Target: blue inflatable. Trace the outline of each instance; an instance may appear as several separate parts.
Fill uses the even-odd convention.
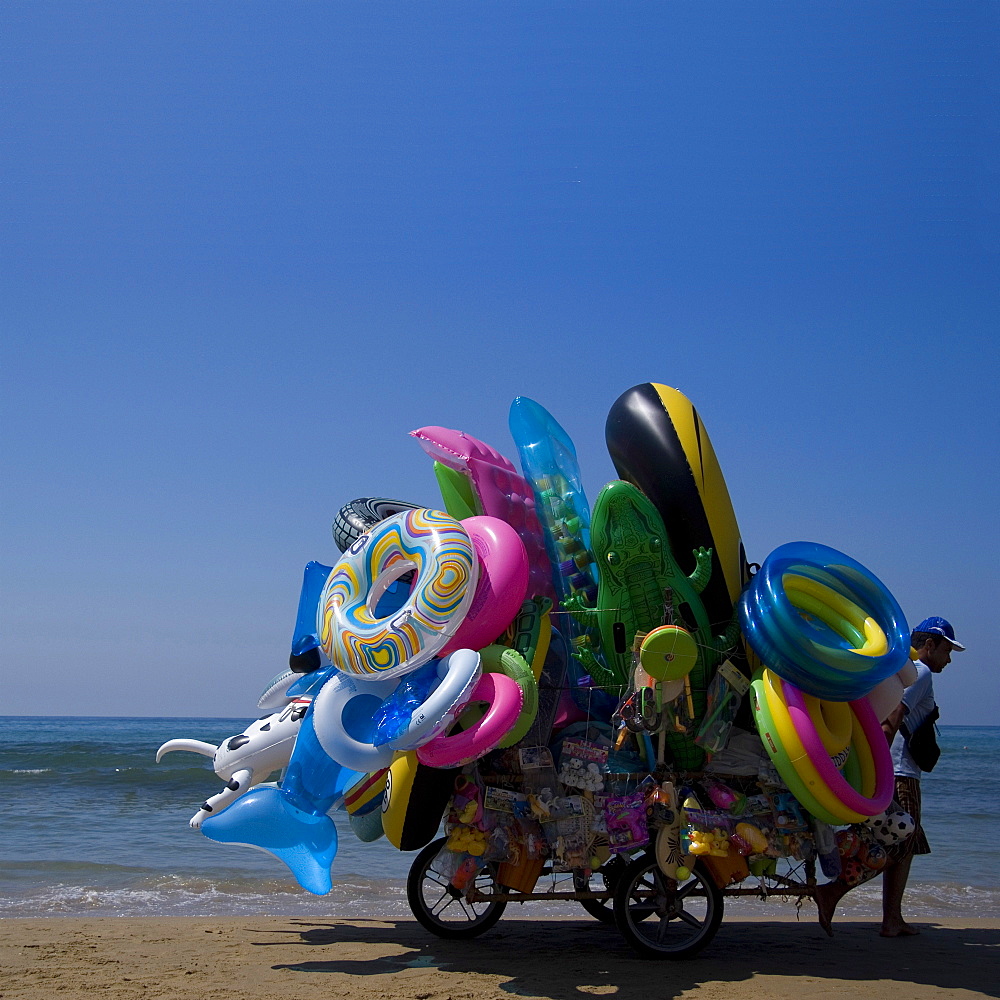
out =
[[[745,638],[764,665],[809,694],[828,701],[849,701],[861,698],[882,681],[898,672],[909,658],[910,633],[902,611],[892,594],[870,571],[844,553],[817,543],[792,541],[773,551],[745,588],[738,602],[739,622]],[[859,634],[839,630],[793,603],[786,589],[786,578],[805,578],[856,606],[885,634],[884,652],[873,655],[858,650]]]
[[[342,803],[345,791],[360,779],[361,774],[337,763],[321,747],[314,731],[314,712],[311,706],[303,720],[281,787],[266,785],[251,790],[217,815],[207,817],[201,824],[201,832],[212,841],[256,847],[266,851],[285,863],[299,884],[310,893],[325,894],[332,889],[330,869],[337,852],[338,842],[336,827],[327,812]]]
[[[532,486],[537,513],[542,526],[547,553],[555,569],[553,580],[560,600],[582,591],[590,601],[596,599],[596,570],[589,540],[590,510],[583,488],[574,444],[566,432],[545,408],[529,398],[521,396],[513,400],[509,413],[509,428],[517,447],[524,477]]]

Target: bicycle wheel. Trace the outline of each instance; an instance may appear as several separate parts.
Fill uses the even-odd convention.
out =
[[[712,940],[722,920],[724,907],[723,896],[706,870],[697,864],[689,879],[672,888],[652,856],[644,853],[630,863],[619,882],[614,897],[615,922],[626,941],[641,957],[660,959],[686,959],[694,956]]]
[[[451,886],[450,876],[443,871],[439,861],[446,839],[442,836],[422,849],[411,866],[407,880],[407,899],[413,915],[427,929],[439,937],[457,939],[475,937],[490,929],[500,918],[506,906],[506,901],[487,901],[470,903],[466,898],[466,893]],[[491,894],[499,891],[494,866],[488,865],[475,876],[475,886],[480,893]]]
[[[591,882],[598,880],[603,883],[603,887],[613,893],[627,866],[627,862],[622,856],[614,856],[592,875]],[[612,896],[605,900],[591,899],[580,899],[579,902],[586,912],[603,923],[614,926],[615,920]]]

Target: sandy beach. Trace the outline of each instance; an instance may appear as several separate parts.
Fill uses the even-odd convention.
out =
[[[591,995],[641,1000],[657,997],[741,998],[868,998],[877,994],[905,998],[1000,996],[1000,920],[920,922],[921,936],[904,940],[881,940],[872,921],[842,921],[833,940],[824,936],[809,914],[801,919],[729,920],[701,956],[686,962],[650,962],[637,959],[617,933],[592,920],[506,919],[476,941],[445,941],[431,936],[413,920],[307,920],[299,918],[63,918],[2,920],[0,997],[5,998],[200,998],[210,1000],[280,997],[368,1000],[484,1000],[514,996],[565,1000]]]

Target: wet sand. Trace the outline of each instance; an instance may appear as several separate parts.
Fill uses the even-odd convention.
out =
[[[201,998],[205,1000],[264,998],[386,1000],[489,1000],[513,996],[570,1000],[593,995],[635,1000],[691,996],[704,1000],[863,998],[1000,997],[1000,920],[918,922],[920,937],[882,940],[873,921],[839,921],[832,941],[823,934],[811,913],[800,919],[727,919],[703,953],[689,961],[644,961],[635,955],[615,930],[590,919],[535,920],[507,918],[477,939],[452,941],[433,937],[412,919],[387,920],[275,918],[61,918],[0,920],[0,997],[7,998]]]

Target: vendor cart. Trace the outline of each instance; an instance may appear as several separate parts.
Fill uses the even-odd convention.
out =
[[[643,958],[680,960],[693,957],[712,941],[723,919],[725,899],[742,896],[763,899],[775,896],[811,899],[817,886],[815,860],[786,860],[779,872],[776,867],[721,885],[718,873],[700,858],[684,880],[667,878],[650,847],[614,855],[592,873],[558,871],[558,866],[546,862],[532,891],[523,892],[501,884],[499,865],[488,861],[465,885],[455,886],[445,836],[425,846],[414,859],[407,881],[407,900],[416,919],[436,936],[453,939],[474,938],[497,924],[509,904],[537,901],[576,901],[595,919],[616,927],[630,946]]]

